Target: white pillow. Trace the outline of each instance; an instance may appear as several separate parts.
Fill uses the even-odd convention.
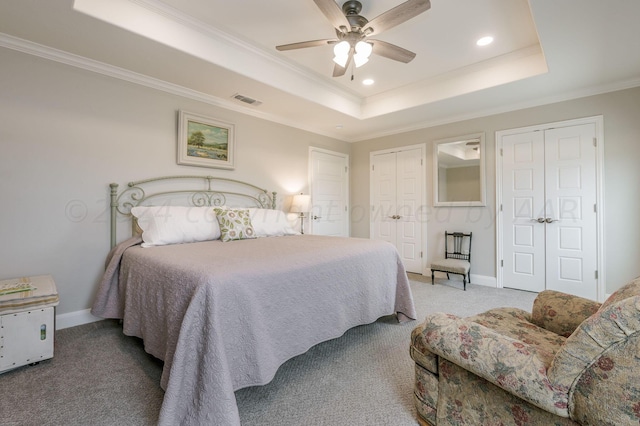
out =
[[[131,209],[132,214],[137,220],[138,225],[142,230],[142,247],[146,247],[212,240],[220,238],[221,233],[217,219],[212,207],[159,206],[138,206]]]
[[[300,234],[292,228],[285,212],[278,210],[255,208],[248,208],[251,218],[251,222],[257,237],[283,236],[288,235],[295,235]]]

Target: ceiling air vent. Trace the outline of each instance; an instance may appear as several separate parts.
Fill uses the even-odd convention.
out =
[[[251,98],[237,93],[232,96],[235,99],[253,106],[258,106],[262,104],[262,102],[252,98]]]

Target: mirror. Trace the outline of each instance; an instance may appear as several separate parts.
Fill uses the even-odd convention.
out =
[[[484,133],[477,133],[468,135],[436,141],[434,145],[434,206],[485,206],[485,200]]]

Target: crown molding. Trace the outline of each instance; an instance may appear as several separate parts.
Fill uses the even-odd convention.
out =
[[[343,139],[340,135],[332,134],[307,126],[301,126],[298,122],[237,104],[231,101],[138,73],[64,51],[12,36],[5,33],[0,33],[0,46],[9,49],[59,63],[146,87],[229,110],[313,133],[341,140]]]
[[[374,132],[361,135],[358,137],[346,141],[352,143],[365,141],[377,138],[391,136],[438,126],[501,114],[536,107],[593,96],[640,87],[640,78],[633,78],[599,86],[595,86],[567,92],[548,97],[534,99],[523,102],[506,104],[496,108],[486,109],[463,114],[452,115],[442,119],[426,121],[418,125],[399,127],[382,132]]]
[[[591,87],[518,103],[506,104],[499,107],[463,114],[449,116],[443,119],[425,121],[415,126],[401,126],[382,132],[373,132],[350,137],[334,132],[328,132],[321,129],[302,125],[296,121],[272,114],[268,114],[250,107],[244,107],[233,102],[138,73],[118,67],[9,35],[5,33],[0,33],[0,46],[9,49],[103,75],[208,104],[305,131],[350,143],[361,142],[371,139],[420,130],[432,127],[524,109],[596,95],[633,88],[640,86],[640,78],[635,78],[604,85]]]
[[[299,96],[303,93],[306,100],[356,118],[360,118],[362,113],[362,98],[331,83],[326,78],[297,66],[263,49],[217,29],[156,0],[111,0],[107,2],[100,0],[74,0],[73,9],[82,13],[183,52],[294,96]]]

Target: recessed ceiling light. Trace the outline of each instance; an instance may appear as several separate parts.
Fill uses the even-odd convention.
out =
[[[372,79],[364,79],[362,82],[363,85],[370,85],[374,84],[374,80]]]
[[[475,43],[479,46],[485,46],[493,42],[493,37],[489,36],[486,36],[481,38]]]

